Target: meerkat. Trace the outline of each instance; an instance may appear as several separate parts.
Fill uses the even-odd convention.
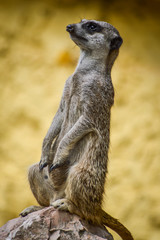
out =
[[[23,216],[44,206],[52,205],[54,208],[76,214],[94,224],[105,225],[116,231],[124,240],[133,240],[131,233],[117,220],[102,210],[102,203],[104,190],[104,186],[107,172],[108,156],[110,137],[110,122],[111,108],[114,102],[114,90],[111,78],[111,70],[115,60],[118,55],[120,47],[123,41],[118,31],[110,24],[106,22],[83,19],[80,23],[68,25],[66,29],[69,33],[72,40],[80,49],[80,56],[78,64],[73,74],[66,81],[60,105],[45,138],[43,142],[41,159],[39,164],[35,164],[30,168],[28,177],[31,189],[41,207],[31,207],[24,210],[21,214]]]

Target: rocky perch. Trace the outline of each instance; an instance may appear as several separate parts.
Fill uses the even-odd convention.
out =
[[[77,215],[73,215],[69,213],[56,210],[52,207],[48,207],[41,210],[34,212],[30,214],[25,217],[19,217],[8,221],[5,225],[0,228],[0,239],[3,240],[62,240],[101,240],[105,239],[109,240],[113,240],[112,235],[107,231],[105,227],[101,227],[92,225],[81,219]]]

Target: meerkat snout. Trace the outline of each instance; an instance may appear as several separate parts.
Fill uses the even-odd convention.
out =
[[[67,32],[72,33],[74,30],[74,25],[73,24],[69,24],[68,26],[67,24],[66,31],[69,31]]]

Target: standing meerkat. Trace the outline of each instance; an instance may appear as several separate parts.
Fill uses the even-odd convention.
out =
[[[116,231],[124,240],[134,240],[129,231],[117,220],[106,213],[102,209],[102,204],[105,180],[107,171],[109,142],[110,142],[110,114],[111,108],[114,102],[114,90],[111,79],[111,70],[114,62],[118,55],[122,40],[118,32],[113,26],[106,22],[83,19],[80,23],[68,25],[67,30],[70,34],[71,39],[79,46],[81,52],[78,64],[74,73],[66,81],[60,105],[46,136],[43,142],[41,159],[40,163],[32,166],[29,171],[29,180],[32,192],[41,206],[47,206],[51,205],[60,210],[64,210],[76,214],[90,222],[96,224],[105,225]],[[20,215],[24,215],[39,208],[33,206],[23,211]]]

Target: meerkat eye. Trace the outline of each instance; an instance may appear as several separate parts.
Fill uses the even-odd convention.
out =
[[[83,23],[82,28],[83,28],[87,30],[90,34],[93,34],[95,32],[100,32],[102,29],[102,27],[96,23],[92,22],[89,22],[84,24]]]
[[[91,23],[93,22],[86,24],[87,29],[88,29],[94,32],[95,31],[97,30],[97,24],[95,23]]]
[[[89,23],[87,26],[87,28],[93,31],[96,31],[97,27],[97,24],[93,23]]]

